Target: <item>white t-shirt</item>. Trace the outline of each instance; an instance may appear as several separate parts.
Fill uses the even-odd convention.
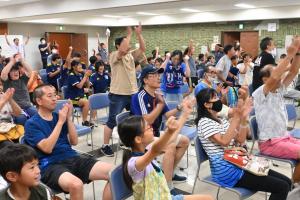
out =
[[[222,72],[222,75],[225,80],[226,80],[227,77],[231,66],[232,64],[231,59],[226,55],[224,55],[218,62],[216,66],[216,69],[220,72]]]
[[[25,53],[24,44],[21,44],[17,45],[19,46],[15,45],[15,43],[12,43],[10,46],[11,49],[13,53],[14,54],[20,53],[19,54],[23,57],[21,58],[25,58]]]
[[[8,103],[6,103],[0,111],[0,122],[13,122],[12,113],[13,111],[11,105]],[[0,98],[2,98],[3,93],[0,93]]]
[[[248,85],[252,83],[253,73],[254,63],[251,62],[250,65],[250,67],[248,67],[246,73],[244,74],[240,73],[245,69],[245,67],[244,63],[241,63],[237,65],[237,67],[239,70],[240,71],[239,76],[239,84],[244,85]]]

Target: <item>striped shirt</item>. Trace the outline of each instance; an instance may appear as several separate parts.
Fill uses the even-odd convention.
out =
[[[230,125],[226,119],[221,119],[221,124],[211,119],[207,118],[201,118],[198,124],[198,135],[200,139],[204,149],[207,154],[209,158],[212,177],[213,181],[214,181],[224,187],[234,187],[236,183],[240,180],[244,173],[243,170],[228,162],[223,159],[224,151],[224,147],[208,139],[212,136],[216,134],[225,134]],[[233,146],[234,141],[232,139],[230,146]]]

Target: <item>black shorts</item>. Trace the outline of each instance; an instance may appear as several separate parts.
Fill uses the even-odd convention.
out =
[[[57,192],[63,192],[62,188],[59,186],[58,182],[59,178],[63,173],[68,172],[72,174],[82,180],[83,183],[88,183],[92,181],[90,180],[89,179],[89,175],[91,170],[98,160],[89,157],[81,156],[76,156],[50,165],[45,171],[42,176],[41,181],[52,189]]]

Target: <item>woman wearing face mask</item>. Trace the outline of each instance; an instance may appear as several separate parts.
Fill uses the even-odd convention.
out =
[[[173,54],[167,53],[166,55],[166,59],[162,65],[163,66],[160,67],[165,69],[163,76],[163,81],[161,87],[161,89],[164,93],[165,98],[167,102],[170,101],[182,102],[183,95],[181,92],[181,86],[184,84],[183,79],[185,77],[189,77],[190,75],[190,70],[188,61],[190,57],[186,55],[183,59],[183,53],[179,50],[176,50],[171,53]]]
[[[51,49],[51,53],[47,58],[47,66],[50,65],[51,65],[52,59],[52,55],[57,54],[59,54],[58,48],[56,46],[52,46]],[[61,64],[62,66],[62,63]]]
[[[47,59],[49,54],[50,48],[50,43],[46,43],[46,42],[45,38],[41,38],[40,41],[41,42],[38,47],[41,55],[42,65],[43,63],[43,68],[44,70],[47,66]]]
[[[196,98],[197,102],[197,113],[196,124],[198,124],[198,136],[200,139],[204,149],[209,158],[211,172],[213,181],[224,187],[240,187],[255,191],[263,191],[271,193],[269,200],[279,200],[286,199],[287,195],[291,188],[291,180],[285,176],[270,169],[268,176],[257,176],[241,169],[223,159],[224,151],[225,148],[237,144],[241,144],[245,142],[247,133],[249,129],[247,119],[252,108],[252,101],[249,97],[245,101],[239,100],[238,106],[234,109],[234,113],[230,123],[227,120],[218,118],[217,114],[222,108],[222,103],[219,99],[215,90],[214,89],[206,88],[199,92]]]

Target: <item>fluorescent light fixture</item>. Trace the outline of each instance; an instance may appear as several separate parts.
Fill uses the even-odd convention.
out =
[[[137,12],[138,15],[143,15],[150,16],[154,16],[158,14],[147,12]]]
[[[183,8],[179,10],[182,10],[180,11],[191,12],[201,12],[199,10],[188,8]]]
[[[233,5],[240,8],[246,8],[250,9],[251,8],[255,8],[255,6],[248,4],[242,3],[237,4]]]
[[[102,15],[103,17],[112,18],[121,18],[123,16],[111,15]]]

